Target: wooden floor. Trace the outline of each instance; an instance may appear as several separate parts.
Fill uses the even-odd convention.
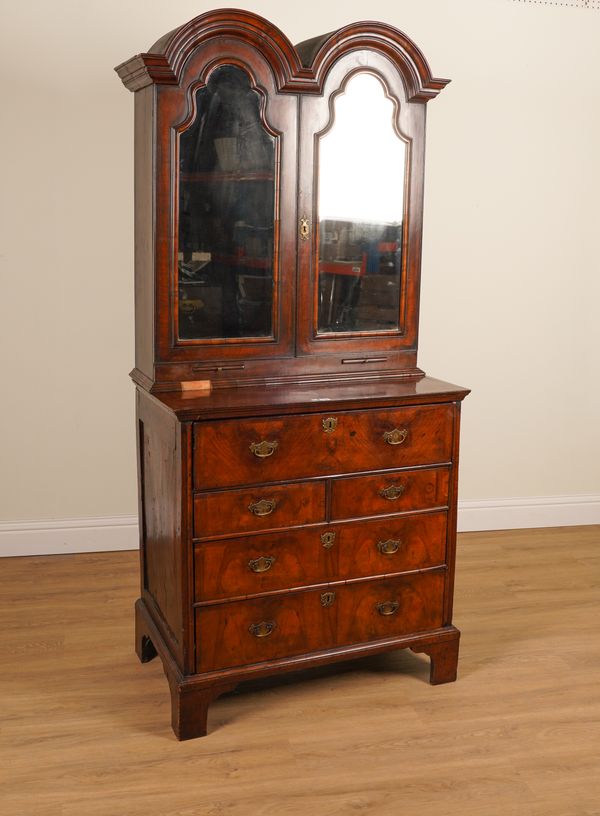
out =
[[[169,690],[158,659],[142,667],[133,654],[133,607],[137,585],[137,553],[129,552],[0,560],[2,753],[0,763],[2,816],[252,816],[375,814],[379,816],[588,816],[600,814],[600,527],[466,534],[459,538],[455,622],[463,632],[458,683],[435,687],[427,685],[427,658],[403,652],[254,684],[213,704],[206,738],[178,744],[169,728]]]

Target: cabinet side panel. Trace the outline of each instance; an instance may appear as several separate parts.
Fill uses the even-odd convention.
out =
[[[182,594],[184,542],[182,536],[182,507],[181,490],[182,456],[180,426],[176,419],[138,391],[137,401],[139,438],[140,508],[140,523],[142,554],[142,595],[157,625],[181,667],[185,652],[183,602]]]
[[[136,325],[135,358],[136,368],[153,381],[154,343],[154,253],[153,180],[154,103],[155,93],[154,84],[139,91],[135,95],[135,180],[134,184],[135,204],[135,317]]]

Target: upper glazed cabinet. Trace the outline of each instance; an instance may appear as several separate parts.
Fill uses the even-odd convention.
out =
[[[227,10],[200,16],[116,69],[127,87],[136,92],[136,382],[152,390],[167,390],[207,379],[215,386],[257,381],[287,381],[421,373],[416,365],[421,244],[425,105],[447,82],[434,78],[420,50],[395,28],[373,23],[354,24],[334,33],[294,46],[267,21],[246,12]]]

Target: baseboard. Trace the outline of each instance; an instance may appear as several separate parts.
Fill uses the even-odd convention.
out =
[[[511,498],[499,500],[471,501],[459,502],[458,527],[460,532],[589,525],[600,524],[600,494],[586,494],[582,495],[521,498]]]
[[[137,549],[138,545],[138,528],[136,515],[109,517],[69,519],[46,521],[0,522],[0,557],[65,554],[84,552],[96,552]],[[542,497],[463,502],[459,502],[458,529],[462,532],[600,524],[600,495],[590,495]]]
[[[138,529],[137,516],[117,516],[111,517],[64,519],[45,521],[0,522],[0,557],[66,554],[85,552],[95,552],[136,549],[138,545]]]

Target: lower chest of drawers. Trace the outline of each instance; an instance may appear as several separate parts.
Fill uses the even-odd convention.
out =
[[[197,673],[208,672],[441,628],[443,624],[447,578],[448,510],[451,499],[453,413],[450,405],[271,420],[233,420],[223,423],[223,437],[219,440],[216,424],[198,425],[195,430],[193,517],[194,543],[194,590]],[[289,429],[304,433],[304,457],[298,457],[298,436]],[[220,464],[216,453],[220,443],[224,459]]]

